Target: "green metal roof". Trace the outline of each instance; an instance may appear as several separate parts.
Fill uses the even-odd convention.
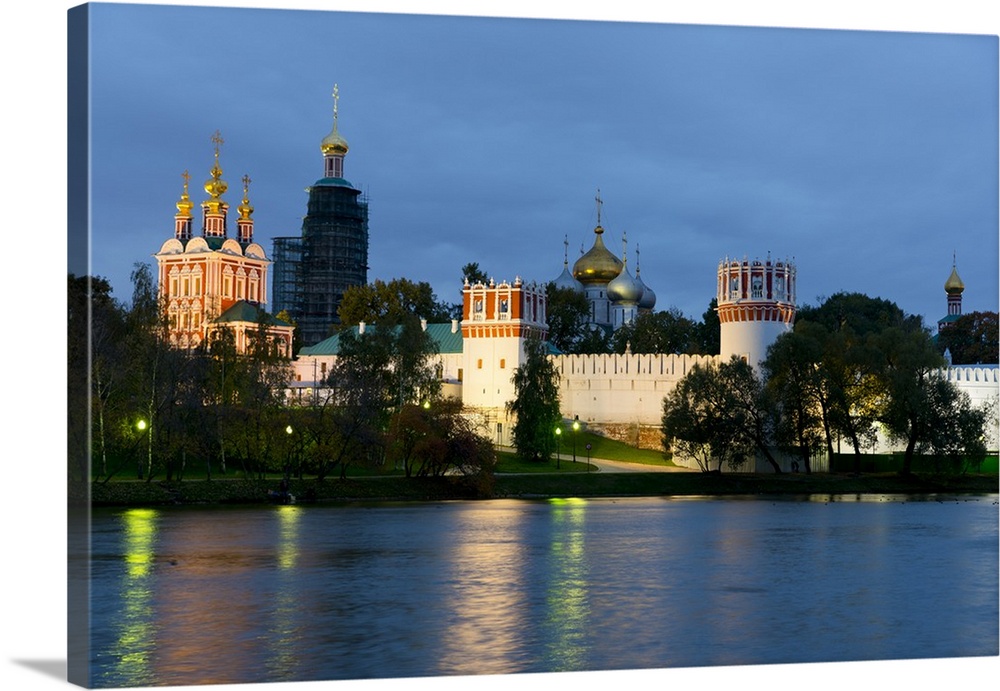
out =
[[[453,334],[451,322],[446,324],[427,324],[426,331],[436,344],[440,354],[451,354],[463,352],[461,328]],[[298,356],[307,355],[318,356],[339,354],[339,344],[340,332],[312,346],[303,347],[299,352]],[[377,329],[376,325],[367,324],[366,333]],[[357,336],[359,332],[359,326],[353,326],[349,330]]]
[[[273,316],[258,306],[245,300],[240,300],[234,304],[213,321],[217,323],[244,322],[258,323],[262,316],[268,325],[289,327],[290,324]]]
[[[325,177],[316,181],[313,186],[330,186],[345,187],[355,189],[349,181],[343,178],[337,178]]]

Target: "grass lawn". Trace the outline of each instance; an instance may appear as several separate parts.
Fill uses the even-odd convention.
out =
[[[582,431],[578,433],[576,444],[576,463],[572,462],[573,454],[572,432],[564,438],[561,447],[561,458],[558,469],[554,456],[548,463],[529,462],[523,461],[512,451],[498,451],[497,473],[543,473],[566,472],[572,473],[587,472],[594,467],[588,464],[588,459],[601,459],[616,460],[649,465],[672,466],[672,462],[664,458],[662,452],[635,448],[625,443],[609,439],[591,432]],[[591,448],[587,449],[589,443]]]

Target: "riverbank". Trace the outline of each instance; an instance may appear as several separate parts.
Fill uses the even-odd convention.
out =
[[[672,496],[762,496],[888,494],[919,495],[992,494],[1000,491],[998,475],[916,475],[905,477],[894,474],[872,474],[856,476],[852,474],[800,473],[775,475],[686,472],[658,473],[621,473],[497,475],[491,489],[477,489],[457,477],[431,478],[378,477],[291,481],[290,490],[298,502],[369,501],[435,501],[460,499],[519,498]],[[160,482],[120,481],[91,485],[90,500],[93,506],[150,506],[180,504],[212,504],[267,503],[269,491],[278,489],[276,482],[219,478],[170,483]],[[87,501],[84,491],[77,491],[71,500],[80,503]]]

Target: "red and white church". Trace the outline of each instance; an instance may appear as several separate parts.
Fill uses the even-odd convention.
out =
[[[266,312],[269,261],[263,247],[254,241],[253,207],[249,200],[250,177],[243,175],[243,197],[237,208],[236,237],[229,237],[227,228],[229,205],[223,197],[228,188],[219,160],[222,139],[217,131],[211,140],[215,146],[214,162],[203,188],[208,196],[201,204],[201,230],[194,234],[194,205],[189,196],[189,173],[183,173],[183,191],[177,203],[173,236],[164,242],[156,254],[158,286],[168,314],[170,340],[176,347],[195,348],[224,328],[233,331],[237,351],[245,352],[259,329],[263,328],[271,345],[280,356],[292,357],[293,327]]]

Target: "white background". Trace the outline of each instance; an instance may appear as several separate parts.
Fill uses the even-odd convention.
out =
[[[4,141],[0,163],[4,217],[0,238],[8,260],[0,271],[5,306],[0,397],[4,470],[3,477],[2,609],[3,651],[0,672],[2,688],[16,690],[61,688],[66,685],[65,486],[65,277],[66,11],[77,3],[34,0],[4,3],[0,22],[3,90],[2,106]],[[627,0],[567,3],[481,0],[472,12],[461,2],[320,1],[268,2],[161,2],[157,3],[434,13],[769,26],[812,27],[998,34],[997,11],[989,0],[951,0],[947,2],[852,0],[801,2],[708,0],[676,3]],[[412,680],[216,686],[220,689],[431,689],[500,689],[515,684],[529,690],[561,685],[698,688],[737,686],[744,688],[871,688],[891,686],[913,689],[991,687],[1000,676],[1000,657],[974,659],[726,668]]]

